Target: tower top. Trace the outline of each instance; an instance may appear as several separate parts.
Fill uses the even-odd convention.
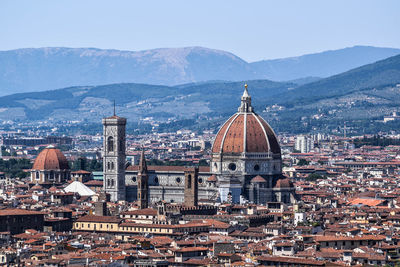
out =
[[[238,110],[238,112],[245,112],[245,113],[249,112],[253,112],[253,109],[251,105],[251,97],[248,92],[248,86],[246,83],[244,86],[245,88],[243,94],[241,98],[241,104]]]
[[[147,166],[145,156],[144,149],[142,149],[141,154],[141,156],[139,166],[139,173],[142,174],[146,174],[147,172]]]

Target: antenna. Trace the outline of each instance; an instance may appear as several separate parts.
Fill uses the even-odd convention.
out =
[[[115,99],[114,99],[113,112],[114,110],[113,115],[116,116],[116,108]]]

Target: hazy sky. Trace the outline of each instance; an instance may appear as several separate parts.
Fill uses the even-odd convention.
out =
[[[30,47],[63,46],[68,47],[92,47],[131,50],[141,50],[164,47],[201,46],[229,51],[248,61],[293,56],[356,45],[367,45],[400,48],[400,1],[396,0],[391,1],[379,0],[372,1],[362,0],[358,1],[348,0],[285,1],[281,0],[271,1],[262,1],[206,0],[196,1],[184,0],[180,1],[170,0],[153,1],[149,0],[136,1],[100,0],[28,0],[24,1],[12,0],[0,0],[0,50]]]

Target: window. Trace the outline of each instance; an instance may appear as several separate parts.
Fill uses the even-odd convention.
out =
[[[114,162],[111,162],[111,169],[114,170]]]
[[[234,171],[236,170],[236,164],[234,163],[230,163],[228,166],[229,170]]]
[[[109,136],[107,140],[107,150],[110,152],[114,151],[114,141],[112,136]]]
[[[187,188],[191,188],[192,178],[192,177],[189,173],[188,178],[188,183]]]
[[[37,170],[36,175],[36,180],[39,180],[40,178],[40,174]]]
[[[254,164],[254,169],[255,171],[259,171],[260,169],[260,167],[257,163],[255,166]]]
[[[124,148],[124,144],[123,140],[120,140],[119,143],[119,151],[121,151],[122,152]]]
[[[110,170],[111,168],[110,162],[108,162],[107,165],[107,169]]]

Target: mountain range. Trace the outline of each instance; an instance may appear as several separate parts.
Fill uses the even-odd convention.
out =
[[[362,46],[348,48],[295,57],[254,62],[250,63],[231,53],[224,51],[200,47],[168,48],[139,51],[104,50],[93,48],[32,48],[4,51],[0,51],[0,95],[7,95],[17,93],[48,90],[58,88],[87,85],[94,86],[115,83],[139,83],[172,86],[180,84],[195,83],[213,81],[236,81],[262,79],[278,81],[291,81],[298,84],[303,84],[323,78],[341,73],[354,68],[393,56],[400,53],[400,49]]]
[[[325,78],[318,79],[312,78],[288,82],[276,82],[268,80],[246,80],[238,82],[214,81],[183,84],[176,86],[155,85],[131,83],[121,83],[97,86],[77,86],[54,90],[38,92],[21,93],[0,97],[0,120],[28,121],[43,120],[55,122],[74,121],[95,123],[99,125],[101,118],[112,114],[113,101],[116,101],[118,114],[127,118],[131,123],[148,121],[165,124],[188,120],[189,126],[204,127],[217,126],[236,110],[240,103],[240,97],[244,89],[243,85],[247,82],[255,110],[264,117],[279,131],[293,131],[301,132],[328,127],[334,128],[346,121],[361,123],[361,130],[377,126],[373,123],[394,111],[399,111],[400,95],[400,55],[398,55]]]

